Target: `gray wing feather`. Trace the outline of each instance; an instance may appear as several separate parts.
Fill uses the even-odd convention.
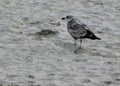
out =
[[[70,26],[68,28],[69,33],[74,37],[80,38],[85,36],[87,33],[86,29],[86,25],[83,23],[79,24],[75,22],[71,22],[73,23],[69,24]]]

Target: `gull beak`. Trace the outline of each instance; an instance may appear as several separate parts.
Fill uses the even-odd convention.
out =
[[[62,20],[65,20],[65,17],[63,17]]]

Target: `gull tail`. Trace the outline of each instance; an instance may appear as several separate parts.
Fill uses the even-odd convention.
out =
[[[88,38],[92,40],[97,40],[95,39],[100,40],[102,39],[98,37],[94,34],[94,33],[89,30],[87,30],[87,34],[86,34],[85,38]]]

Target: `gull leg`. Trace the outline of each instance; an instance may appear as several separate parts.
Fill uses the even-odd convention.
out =
[[[82,49],[82,39],[80,39],[80,47],[79,47],[73,52],[77,53],[78,51]]]
[[[76,38],[75,41],[75,47],[77,45],[76,42]]]
[[[82,39],[80,39],[80,48],[82,48]]]

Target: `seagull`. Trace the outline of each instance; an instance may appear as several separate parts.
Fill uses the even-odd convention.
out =
[[[98,37],[90,30],[89,30],[88,26],[79,19],[74,17],[74,16],[69,15],[67,16],[62,18],[62,20],[66,20],[67,22],[67,29],[68,31],[75,41],[75,46],[76,44],[76,40],[79,39],[80,39],[80,49],[82,46],[82,39],[84,39],[88,38],[86,39],[97,40],[95,39],[100,40],[102,39]]]

